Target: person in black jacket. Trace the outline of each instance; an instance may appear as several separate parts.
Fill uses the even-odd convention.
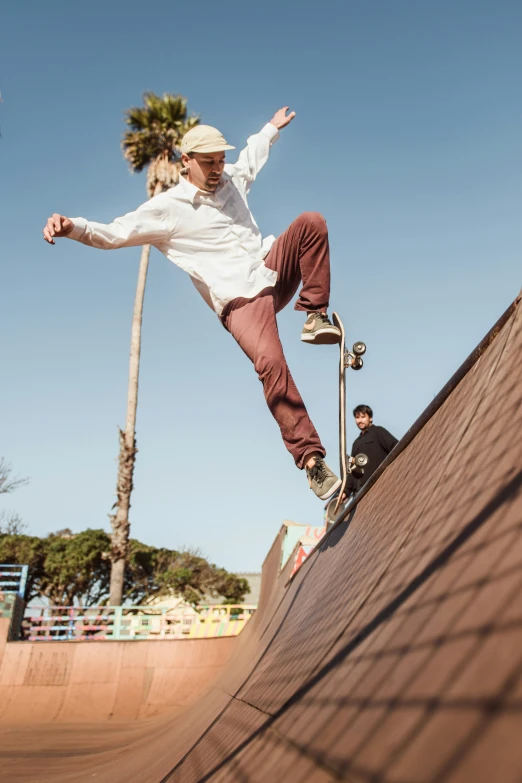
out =
[[[345,495],[359,491],[398,442],[396,438],[387,430],[383,427],[373,424],[373,411],[369,405],[358,405],[353,411],[355,422],[360,431],[359,435],[352,445],[351,456],[362,453],[368,457],[368,463],[365,467],[363,477],[359,479],[349,476]]]

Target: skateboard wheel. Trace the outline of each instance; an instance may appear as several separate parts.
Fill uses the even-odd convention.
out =
[[[353,352],[356,356],[360,356],[364,354],[366,351],[366,347],[365,343],[361,342],[355,342],[353,346]]]
[[[353,370],[358,370],[362,369],[363,365],[363,361],[361,357],[357,355],[354,361],[351,366]]]
[[[368,458],[366,454],[360,453],[354,456],[354,464],[358,467],[363,467],[367,465],[368,463]]]

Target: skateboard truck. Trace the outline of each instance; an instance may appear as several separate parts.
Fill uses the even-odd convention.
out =
[[[347,457],[346,476],[350,475],[357,479],[363,478],[364,473],[364,468],[368,462],[368,458],[366,454],[362,453],[358,453],[353,457]],[[334,515],[336,514],[343,500],[344,492],[346,485],[346,480],[343,480],[336,501],[334,509]]]
[[[348,457],[348,471],[353,477],[357,479],[361,478],[364,474],[364,467],[368,464],[368,459],[367,455],[363,453],[359,453],[353,457]]]
[[[351,351],[345,348],[344,351],[344,367],[353,369],[354,370],[360,370],[363,366],[363,361],[362,356],[366,351],[366,345],[362,342],[355,342]]]

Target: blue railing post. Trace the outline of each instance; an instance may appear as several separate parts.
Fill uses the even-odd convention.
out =
[[[66,634],[66,638],[69,640],[74,639],[76,622],[75,612],[73,608],[69,610],[68,615],[69,615],[68,626]]]
[[[117,606],[112,608],[114,612],[113,627],[113,633],[112,635],[114,639],[121,639],[122,615],[122,606]]]
[[[4,593],[15,594],[19,596],[22,600],[24,599],[28,575],[28,565],[0,564],[0,588]]]
[[[23,599],[25,598],[25,594],[28,576],[28,565],[23,565],[21,568],[21,572],[19,588],[19,596]]]

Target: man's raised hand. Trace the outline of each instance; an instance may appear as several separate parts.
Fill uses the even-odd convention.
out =
[[[289,109],[288,105],[278,110],[270,121],[271,125],[272,124],[279,130],[287,126],[293,119],[296,115],[295,111],[290,112],[287,116],[287,112]]]
[[[43,236],[46,241],[51,244],[55,244],[54,237],[63,237],[68,235],[73,229],[73,224],[70,219],[55,212],[48,220],[43,230]]]

